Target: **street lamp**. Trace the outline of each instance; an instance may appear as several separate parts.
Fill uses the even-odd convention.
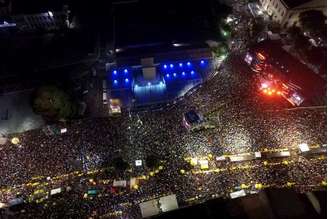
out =
[[[19,138],[18,137],[14,137],[11,139],[11,143],[15,145],[19,144],[20,142]]]

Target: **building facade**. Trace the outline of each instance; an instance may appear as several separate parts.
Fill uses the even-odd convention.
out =
[[[272,20],[280,24],[285,28],[293,26],[299,26],[299,16],[302,12],[310,10],[317,10],[322,11],[326,16],[327,8],[327,2],[324,0],[259,0],[264,10],[271,16]]]
[[[34,14],[30,14],[16,15],[12,16],[12,19],[17,25],[18,30],[23,32],[27,32],[39,30],[47,31],[56,30],[63,28],[67,28],[67,14],[63,11],[58,11],[54,12],[48,11],[49,12]]]

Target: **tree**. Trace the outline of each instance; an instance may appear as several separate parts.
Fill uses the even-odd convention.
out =
[[[146,161],[145,159],[147,167],[152,169],[153,168],[154,168],[159,165],[159,160],[157,156],[153,155],[149,155],[146,157]]]
[[[228,16],[232,13],[232,7],[229,6],[225,4],[223,4],[217,1],[210,1],[210,9],[212,10],[209,10],[206,16],[208,18],[209,30],[216,36],[218,40],[222,40],[222,38],[227,38],[230,32],[225,30],[226,27],[222,28],[222,25],[225,25],[225,21]]]
[[[311,45],[307,38],[303,35],[301,29],[298,27],[292,27],[288,29],[288,37],[293,43],[296,50],[300,51],[304,51],[308,49]]]
[[[325,22],[326,18],[322,12],[323,11],[313,10],[308,10],[310,11],[305,11],[301,13],[300,13],[299,17],[300,25],[304,31],[309,33],[311,36],[316,37],[322,37],[326,38],[326,34],[327,28]]]
[[[191,171],[194,167],[188,162],[183,162],[182,168],[186,171]]]
[[[55,86],[43,86],[38,89],[34,94],[32,102],[33,110],[37,113],[49,119],[68,119],[72,118],[77,115],[78,107],[75,101],[74,103],[68,94],[59,88]]]
[[[216,57],[221,58],[226,56],[228,52],[228,45],[226,43],[222,42],[214,49],[214,53],[216,54]]]
[[[118,157],[114,159],[113,162],[113,166],[115,169],[116,170],[119,172],[123,172],[128,169],[129,165],[126,161],[124,161],[122,157]]]
[[[255,38],[265,29],[265,25],[263,21],[264,20],[258,19],[253,19],[250,25],[250,36],[254,38]]]
[[[229,24],[223,23],[220,25],[220,30],[221,34],[225,40],[226,39],[227,39],[231,37],[232,28]]]

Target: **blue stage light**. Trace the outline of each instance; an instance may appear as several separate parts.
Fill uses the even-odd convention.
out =
[[[118,84],[118,81],[116,80],[112,81],[115,83],[113,84]]]
[[[192,76],[193,75],[194,75],[195,72],[193,70],[190,72]]]
[[[126,77],[125,82],[128,83],[129,81],[128,77],[127,79]]]
[[[151,82],[148,82],[147,85],[150,86],[151,86]]]
[[[165,63],[164,68],[165,69],[167,69],[167,65]]]
[[[183,63],[179,63],[179,66],[182,67],[183,67]]]
[[[126,69],[124,69],[124,73],[128,73],[128,70]]]
[[[203,60],[202,59],[200,63],[202,64],[205,64],[205,61]]]
[[[187,62],[187,66],[191,66],[191,63],[189,62]]]
[[[114,70],[113,73],[115,75],[117,75],[117,70]]]
[[[176,77],[178,75],[175,73],[173,73],[173,76]]]
[[[185,76],[185,72],[182,72],[182,76]]]
[[[173,68],[175,66],[172,64],[170,64],[170,68]]]
[[[166,77],[169,78],[170,76],[170,74],[166,74]]]

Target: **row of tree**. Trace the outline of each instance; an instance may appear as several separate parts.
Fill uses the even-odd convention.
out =
[[[107,174],[111,175],[113,173],[117,176],[121,176],[123,175],[125,171],[127,171],[130,167],[129,163],[125,161],[121,156],[117,157],[112,160],[105,161],[103,164],[103,167],[107,168],[108,172]],[[157,156],[153,155],[148,155],[145,160],[145,164],[146,168],[151,169],[153,169],[159,166],[161,161],[160,160]]]

